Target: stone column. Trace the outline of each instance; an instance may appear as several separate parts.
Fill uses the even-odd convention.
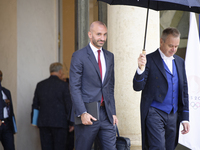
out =
[[[24,0],[17,0],[17,56],[17,73],[17,106],[15,109],[17,117],[17,122],[18,132],[16,135],[16,150],[41,150],[40,139],[38,128],[31,126],[31,111],[34,93],[37,83],[42,80],[49,77],[49,65],[53,62],[58,61],[58,45],[57,41],[58,37],[57,15],[57,6],[55,0],[44,0],[40,1]]]
[[[31,107],[33,100],[34,91],[37,83],[42,80],[49,77],[49,65],[53,62],[58,61],[58,46],[57,41],[58,37],[57,24],[57,6],[55,0],[31,1],[33,0],[12,0],[8,1],[0,0],[0,40],[0,70],[2,70],[4,78],[3,79],[2,85],[10,90],[12,97],[14,111],[16,119],[18,133],[15,136],[15,150],[41,150],[40,139],[38,128],[31,126]],[[3,149],[0,143],[0,149]]]
[[[118,127],[121,135],[130,138],[133,146],[141,146],[141,139],[140,116],[140,92],[135,92],[132,87],[133,86],[132,82],[137,66],[137,60],[139,55],[142,51],[143,47],[144,35],[146,20],[146,14],[147,10],[144,8],[135,7],[131,6],[112,6],[108,5],[108,50],[113,52],[115,56],[115,97],[117,114],[119,121]],[[150,10],[149,15],[148,33],[147,34],[146,46],[147,54],[155,50],[159,47],[159,12],[153,11]]]
[[[17,6],[17,0],[4,1],[0,0],[0,27],[0,70],[2,71],[3,75],[3,79],[1,85],[6,88],[10,90],[12,98],[13,106],[15,114],[15,117],[17,117],[16,111],[17,103]],[[3,150],[3,147],[1,143],[0,146],[0,150]],[[17,144],[16,140],[15,142],[15,146]],[[15,140],[16,138],[16,134],[15,136]]]
[[[107,25],[107,4],[103,2],[99,1],[98,10],[98,20],[101,21]],[[107,42],[106,42],[103,47],[105,49],[107,49]]]
[[[79,29],[76,32],[76,44],[77,42],[76,46],[76,50],[77,50],[84,47],[88,44],[89,40],[88,39],[89,23],[89,1],[87,0],[76,0],[76,19],[77,17],[76,22],[76,29]]]

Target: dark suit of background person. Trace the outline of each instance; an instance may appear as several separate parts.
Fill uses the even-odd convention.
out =
[[[1,119],[2,121],[4,117],[3,116],[3,109],[6,105],[3,99],[2,94],[1,92],[0,93],[0,126],[2,124]],[[1,91],[2,91],[2,87],[0,82],[0,91]],[[0,78],[1,78],[1,77],[0,76]]]
[[[183,125],[184,129],[181,133],[186,134],[189,130],[189,123],[187,122],[189,120],[188,97],[188,91],[184,60],[175,54],[177,50],[179,44],[180,38],[178,35],[179,31],[174,28],[168,28],[163,31],[163,35],[167,36],[164,41],[164,36],[161,37],[160,46],[160,52],[159,49],[152,53],[146,56],[141,54],[138,60],[138,65],[139,67],[135,74],[133,81],[133,86],[134,90],[138,91],[142,90],[141,105],[141,115],[142,137],[142,149],[145,150],[164,150],[166,147],[166,150],[171,150],[175,149],[178,141],[178,137],[179,127],[180,121],[186,121]],[[174,57],[172,65],[173,75],[171,72],[165,62],[162,58],[165,54],[165,58],[170,58],[170,55]],[[146,64],[145,71],[141,74],[139,73],[139,69]],[[172,33],[177,35],[175,36],[168,33]],[[145,62],[147,57],[147,63]]]
[[[67,146],[66,145],[67,149],[65,150],[73,150],[74,148],[74,121],[73,123],[70,119],[68,122],[68,126],[69,130],[68,131]],[[69,78],[65,78],[64,76],[63,81],[64,81],[68,83],[69,85]],[[71,102],[71,99],[70,100]]]
[[[33,100],[32,109],[36,109],[40,111],[39,112],[37,123],[38,128],[39,126],[40,134],[40,138],[41,142],[42,150],[66,150],[67,135],[68,129],[68,125],[69,117],[71,109],[70,107],[71,105],[70,96],[68,87],[68,83],[62,81],[63,72],[62,68],[62,64],[58,63],[54,63],[50,65],[50,77],[42,81],[37,84]]]
[[[0,95],[1,107],[3,104],[3,108],[4,109],[0,108],[1,113],[3,109],[3,116],[1,116],[1,120],[2,124],[0,126],[0,140],[4,148],[4,150],[15,150],[14,139],[14,135],[17,131],[16,127],[15,118],[13,110],[12,100],[10,91],[7,89],[3,87],[1,87],[2,76],[3,76],[2,72],[0,71]]]
[[[106,69],[105,76],[103,82],[101,78],[100,71],[97,60],[91,47],[92,46],[95,50],[96,54],[98,49],[101,49],[103,45],[106,40],[107,32],[106,26],[100,21],[96,21],[91,24],[90,29],[88,35],[90,39],[90,43],[85,47],[73,53],[70,69],[70,91],[72,99],[73,107],[76,117],[80,116],[83,124],[75,125],[75,150],[91,150],[92,144],[97,136],[100,141],[102,150],[115,150],[116,136],[116,132],[114,124],[118,122],[116,115],[114,95],[114,55],[110,52],[106,50],[102,49],[105,59]],[[96,121],[87,111],[83,103],[89,103],[99,101],[100,116],[100,120]],[[102,96],[103,94],[104,106],[100,106]]]

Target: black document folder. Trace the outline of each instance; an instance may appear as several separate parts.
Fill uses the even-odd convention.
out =
[[[98,120],[99,120],[99,109],[98,104],[99,106],[98,102],[92,102],[90,103],[85,103],[85,108],[86,106],[87,113],[91,114],[92,116]],[[82,124],[81,117],[76,117],[75,115],[75,124],[77,124],[75,125]]]

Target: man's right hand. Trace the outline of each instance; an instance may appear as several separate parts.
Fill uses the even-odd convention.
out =
[[[83,113],[81,116],[81,118],[82,124],[87,125],[91,125],[94,123],[90,120],[97,121],[97,119],[93,117],[93,116],[88,113]]]
[[[142,66],[143,68],[146,64],[146,55],[144,54],[140,54],[138,60],[138,65],[139,69],[142,69]],[[144,70],[142,70],[142,71],[143,71]]]

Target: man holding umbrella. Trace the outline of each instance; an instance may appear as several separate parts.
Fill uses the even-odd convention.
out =
[[[178,142],[179,123],[182,122],[183,127],[182,134],[185,134],[189,132],[189,119],[188,96],[188,88],[185,70],[184,60],[175,54],[178,48],[180,40],[180,32],[175,28],[168,28],[163,31],[160,41],[160,46],[157,50],[152,53],[147,55],[141,54],[138,59],[138,68],[135,74],[133,81],[133,87],[135,91],[142,91],[141,104],[141,115],[142,137],[142,150],[174,150]]]

